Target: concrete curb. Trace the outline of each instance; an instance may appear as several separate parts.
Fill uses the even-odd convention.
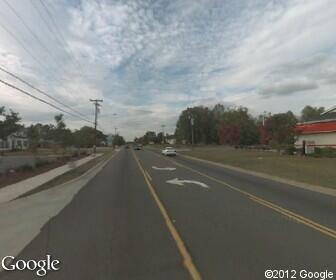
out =
[[[266,179],[272,180],[277,182],[286,184],[291,186],[300,188],[332,196],[336,197],[336,189],[333,189],[316,185],[295,181],[296,180],[287,179],[259,172],[248,170],[241,168],[225,164],[215,162],[190,156],[189,155],[179,154],[181,156],[185,158],[210,164],[225,168],[231,170],[243,173],[254,176],[260,177]]]

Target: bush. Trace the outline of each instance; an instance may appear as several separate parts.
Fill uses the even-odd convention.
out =
[[[46,161],[38,160],[35,165],[36,169],[37,168],[44,166],[48,164],[48,161]]]
[[[34,168],[30,165],[23,165],[19,167],[19,171],[26,172],[32,171],[33,169]]]
[[[312,156],[317,157],[322,157],[335,158],[336,156],[336,149],[334,148],[329,147],[321,148],[316,147],[314,150],[314,154],[313,152]]]
[[[297,150],[295,147],[296,146],[289,146],[284,149],[284,154],[287,155],[292,155],[296,154]]]

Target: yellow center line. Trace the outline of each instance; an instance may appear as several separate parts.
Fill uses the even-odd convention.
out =
[[[152,178],[146,169],[145,172],[145,173],[147,177],[148,177],[151,182],[152,180]]]
[[[191,171],[209,179],[227,187],[228,188],[242,194],[246,196],[253,201],[275,211],[296,221],[322,233],[326,235],[336,239],[336,230],[330,228],[322,225],[316,222],[284,208],[277,205],[259,197],[248,192],[240,189],[223,181],[196,170],[183,164],[179,163],[174,160],[165,158],[153,152],[157,156],[161,158],[171,162],[176,165]]]
[[[139,168],[143,175],[148,187],[150,192],[160,211],[169,230],[169,231],[175,242],[178,250],[183,260],[184,265],[193,280],[202,280],[201,276],[198,270],[194,264],[192,258],[185,245],[175,226],[170,218],[168,213],[160,199],[158,195],[150,181],[146,171],[145,171],[140,162],[133,150],[132,152],[133,156],[138,165]]]

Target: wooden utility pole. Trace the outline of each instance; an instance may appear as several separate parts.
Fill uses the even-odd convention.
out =
[[[94,103],[95,109],[95,113],[94,130],[94,138],[93,153],[96,154],[97,138],[97,130],[98,118],[99,108],[101,105],[99,103],[104,101],[100,99],[90,99],[90,101]]]

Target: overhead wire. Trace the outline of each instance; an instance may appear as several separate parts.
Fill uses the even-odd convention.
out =
[[[23,42],[11,31],[0,22],[0,27],[8,33],[22,48],[32,59],[45,69],[48,70],[32,53],[32,52],[29,51],[28,48],[26,48]]]
[[[1,71],[20,81],[21,82],[35,90],[51,99],[61,105],[66,107],[72,111],[84,117],[86,117],[85,115],[74,109],[68,105],[60,101],[51,95],[46,92],[42,90],[41,90],[25,80],[21,78],[17,75],[7,70],[0,66],[0,71]]]
[[[54,17],[49,9],[45,3],[41,0],[39,1],[41,5],[46,12],[47,15],[50,20],[50,21],[54,27],[55,32],[56,30],[57,35],[65,48],[66,48],[67,44],[65,39],[61,31],[58,26]],[[69,52],[68,54],[71,58],[74,63],[75,66],[78,67],[80,73],[83,77],[82,69],[80,68],[82,68],[77,59],[76,60],[74,54],[71,49],[72,48],[69,48]],[[31,0],[32,3],[33,0]]]
[[[61,108],[60,107],[49,102],[28,92],[28,91],[22,89],[8,82],[1,79],[0,78],[0,83],[1,83],[22,93],[32,98],[50,106],[62,112],[72,116],[80,119],[91,124],[93,124],[93,122],[88,120],[84,118],[74,114]]]
[[[58,67],[61,66],[59,62],[58,62],[50,51],[40,39],[36,33],[32,30],[23,18],[15,9],[7,0],[3,0],[5,3],[13,13],[20,21],[23,25],[34,38],[38,43],[53,60],[57,65]]]

